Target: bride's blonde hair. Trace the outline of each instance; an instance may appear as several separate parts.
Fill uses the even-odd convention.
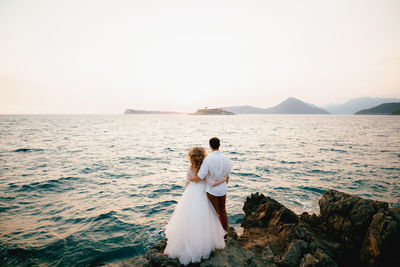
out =
[[[207,153],[205,149],[201,147],[192,147],[187,154],[187,156],[189,160],[191,165],[191,169],[196,173],[198,172],[204,159],[207,155]]]

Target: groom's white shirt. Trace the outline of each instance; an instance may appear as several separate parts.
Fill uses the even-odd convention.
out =
[[[231,164],[229,158],[224,155],[221,151],[213,151],[204,159],[200,169],[198,173],[198,178],[205,179],[206,183],[206,192],[212,195],[217,196],[223,196],[227,194],[227,185],[225,182],[217,186],[214,187],[211,185],[222,179],[226,176],[230,176],[231,170]]]

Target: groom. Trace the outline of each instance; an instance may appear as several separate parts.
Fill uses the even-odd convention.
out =
[[[231,170],[231,164],[229,158],[222,153],[219,149],[220,145],[220,140],[216,137],[214,137],[209,140],[209,144],[212,151],[203,161],[203,162],[197,176],[191,178],[190,180],[194,182],[198,182],[204,179],[206,180],[206,189],[207,195],[214,208],[218,215],[220,221],[225,231],[228,231],[228,222],[226,208],[225,206],[227,190],[227,183],[224,182],[216,186],[212,185],[228,176],[228,180],[229,178]]]

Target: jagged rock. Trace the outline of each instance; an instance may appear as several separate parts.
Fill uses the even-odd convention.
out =
[[[282,255],[281,264],[285,266],[295,266],[299,265],[299,261],[300,259],[307,247],[307,243],[305,241],[301,240],[293,240],[289,245],[286,252]]]
[[[400,265],[400,256],[394,249],[400,247],[400,210],[388,208],[388,203],[364,199],[351,195],[333,190],[329,190],[324,193],[319,202],[320,208],[320,215],[304,213],[298,216],[274,200],[259,193],[253,194],[247,198],[243,208],[245,215],[242,225],[244,229],[243,235],[239,237],[238,241],[242,246],[255,252],[259,257],[272,251],[274,263],[285,266],[337,266],[364,265],[375,266]]]
[[[378,266],[384,263],[400,263],[399,256],[394,253],[392,247],[400,247],[399,232],[399,210],[395,209],[389,208],[387,203],[365,199],[333,190],[328,190],[322,197],[319,202],[320,208],[320,219],[322,223],[321,227],[334,238],[343,246],[341,255],[335,255],[341,265],[345,263],[340,258],[347,258],[349,262],[356,264],[360,263],[373,266]]]
[[[312,267],[316,266],[317,262],[317,260],[310,254],[305,254],[303,258],[301,260],[300,267]]]
[[[361,259],[371,265],[394,266],[399,264],[400,230],[400,209],[392,209],[390,210],[381,210],[373,216],[372,221],[369,226],[360,251]]]
[[[333,190],[328,190],[322,197],[319,202],[320,210],[320,217],[323,223],[331,233],[345,241],[350,239],[357,243],[361,242],[364,235],[373,216],[381,209],[388,209],[388,203],[363,199],[358,197]],[[361,244],[355,244],[359,247]]]
[[[271,198],[258,193],[255,193],[246,199],[243,209],[245,216],[241,225],[246,228],[253,227],[260,227],[267,228],[272,226],[272,228],[278,228],[277,222],[281,225],[294,224],[298,222],[298,216],[292,211],[288,209],[284,206],[278,202]]]
[[[244,228],[242,235],[238,237],[233,228],[229,229],[228,237],[225,249],[213,251],[210,258],[192,266],[300,266],[304,267],[315,266],[400,266],[400,254],[398,250],[400,246],[400,209],[388,208],[388,203],[364,199],[351,195],[333,190],[329,190],[324,193],[319,202],[320,208],[320,215],[304,213],[299,216],[276,201],[259,193],[253,194],[246,199],[243,209],[245,214],[242,224]],[[109,265],[110,266],[181,266],[177,259],[171,259],[162,253],[166,245],[165,239],[142,256]]]

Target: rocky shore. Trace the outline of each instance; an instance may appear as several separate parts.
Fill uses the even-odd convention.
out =
[[[329,190],[324,193],[319,202],[320,211],[319,215],[305,213],[298,215],[273,199],[258,193],[252,194],[246,199],[243,209],[245,214],[242,224],[244,230],[242,235],[238,236],[233,228],[229,228],[229,233],[225,249],[213,252],[210,258],[192,266],[336,266],[400,266],[400,209],[390,208],[387,203],[364,199],[351,195],[333,190]],[[162,253],[167,243],[163,240],[142,256],[107,265],[112,266],[181,266],[177,259],[170,259]]]

